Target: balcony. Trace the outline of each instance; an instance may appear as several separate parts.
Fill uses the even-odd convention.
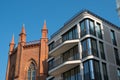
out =
[[[63,42],[62,39],[59,39],[59,40],[55,42],[54,47],[50,52],[49,50],[49,56],[51,56],[55,57],[55,56],[59,55],[69,49],[78,44],[79,40],[80,39],[68,40],[67,40]]]
[[[63,59],[63,57],[59,57],[61,58],[55,60],[54,62],[53,60],[53,64],[49,65],[49,74],[53,76],[57,74],[63,73],[64,72],[80,64],[80,62],[81,62],[79,57],[79,53],[74,54],[76,55],[70,57],[66,59]],[[74,64],[74,65],[73,66],[73,64]]]

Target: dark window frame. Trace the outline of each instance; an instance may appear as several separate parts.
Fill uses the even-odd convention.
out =
[[[103,76],[104,80],[109,80],[108,76],[107,65],[107,64],[102,62],[102,66]]]
[[[117,48],[114,48],[114,51],[116,63],[119,67],[120,65],[120,58],[119,53]]]
[[[117,46],[116,38],[115,33],[115,31],[114,30],[110,30],[111,39],[113,44],[113,45]]]
[[[96,28],[97,37],[101,39],[103,39],[102,33],[101,24],[97,22],[96,24]],[[99,29],[99,31],[97,31],[98,27]]]
[[[99,47],[101,58],[101,59],[106,60],[105,52],[104,47],[104,43],[100,41],[99,42]]]

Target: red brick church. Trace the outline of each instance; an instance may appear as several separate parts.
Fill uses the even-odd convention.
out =
[[[36,41],[26,42],[26,34],[24,26],[23,26],[20,34],[19,35],[19,41],[17,45],[17,47],[15,47],[14,39],[14,35],[12,38],[12,40],[9,46],[9,51],[8,62],[6,74],[6,80],[45,80],[45,79],[47,76],[48,67],[47,69],[48,66],[46,61],[48,58],[48,45],[47,47],[48,40],[47,33],[48,35],[48,30],[46,26],[46,22],[45,21],[42,29],[42,36],[40,40]]]

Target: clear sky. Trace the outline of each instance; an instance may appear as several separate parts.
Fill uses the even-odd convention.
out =
[[[27,35],[27,41],[38,40],[40,39],[41,35],[41,29],[43,25],[44,20],[46,20],[47,24],[47,27],[49,31],[49,36],[55,32],[57,30],[64,25],[64,23],[68,20],[74,15],[78,12],[84,9],[87,9],[102,17],[118,26],[120,25],[120,21],[118,17],[118,15],[116,11],[116,1],[114,0],[0,0],[0,40],[0,80],[5,80],[6,71],[7,65],[8,56],[9,44],[12,38],[13,33],[14,34],[15,40],[16,45],[17,45],[19,37],[19,33],[21,32],[22,24],[25,24],[25,27]]]

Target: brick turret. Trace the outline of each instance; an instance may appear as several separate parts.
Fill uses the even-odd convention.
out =
[[[19,35],[20,36],[19,40],[20,44],[21,42],[24,46],[26,42],[26,34],[24,24],[23,24],[21,32]]]
[[[48,34],[48,30],[46,26],[46,21],[44,21],[44,26],[43,24],[42,32],[41,45],[41,50],[40,54],[41,52],[40,57],[40,67],[41,65],[40,72],[40,78],[41,80],[45,80],[46,76],[47,78],[48,66],[47,62],[48,56],[48,44],[47,46],[48,41],[47,34]]]
[[[12,39],[9,45],[9,54],[13,54],[12,53],[14,49],[15,44],[14,41],[14,36],[13,34]]]

